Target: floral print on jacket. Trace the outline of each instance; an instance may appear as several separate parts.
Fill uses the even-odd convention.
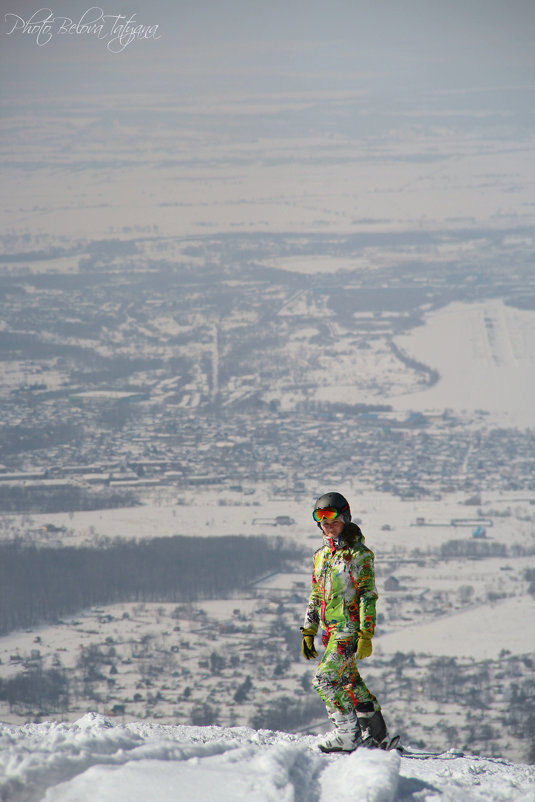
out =
[[[375,602],[378,596],[375,585],[374,564],[374,553],[364,545],[364,537],[359,527],[354,522],[345,526],[340,536],[334,541],[324,536],[325,544],[316,551],[313,557],[312,589],[304,620],[304,627],[317,631],[321,623],[324,630],[323,641],[326,646],[332,633],[336,631],[336,637],[347,637],[363,630],[373,636],[376,618]]]

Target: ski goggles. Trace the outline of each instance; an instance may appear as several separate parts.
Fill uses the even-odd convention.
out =
[[[328,508],[315,509],[313,512],[313,517],[316,522],[321,522],[324,520],[329,521],[333,521],[337,519],[341,513],[336,509],[332,507],[326,507]]]

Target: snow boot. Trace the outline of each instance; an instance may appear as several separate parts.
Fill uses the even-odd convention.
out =
[[[361,711],[357,713],[359,723],[362,735],[362,746],[369,748],[379,748],[385,750],[396,747],[399,739],[389,739],[387,728],[384,719],[380,710],[369,715],[368,711]]]
[[[324,753],[339,752],[353,752],[362,742],[358,723],[354,712],[347,714],[336,711],[329,714],[334,724],[335,728],[324,737],[322,741],[318,744],[318,748]]]

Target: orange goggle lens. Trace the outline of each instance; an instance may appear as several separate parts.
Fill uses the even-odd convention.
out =
[[[333,521],[338,517],[339,513],[335,508],[330,507],[328,508],[318,509],[314,510],[313,515],[315,521],[320,522],[325,519],[328,521]]]

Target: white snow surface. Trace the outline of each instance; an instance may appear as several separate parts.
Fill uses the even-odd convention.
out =
[[[514,764],[502,759],[465,756],[452,750],[437,757],[411,758],[388,752],[361,749],[351,754],[323,755],[317,748],[318,737],[244,728],[177,726],[137,723],[121,724],[90,712],[73,724],[50,722],[19,727],[0,725],[0,797],[3,802],[200,802],[345,802],[439,802],[526,802],[535,800],[535,766]]]
[[[535,315],[533,310],[522,310],[506,305],[502,299],[491,299],[472,304],[456,302],[428,315],[424,324],[409,333],[395,338],[396,344],[408,355],[438,370],[440,377],[436,385],[390,399],[397,410],[425,410],[450,408],[471,413],[479,409],[487,412],[494,422],[521,428],[534,426],[535,360]]]

